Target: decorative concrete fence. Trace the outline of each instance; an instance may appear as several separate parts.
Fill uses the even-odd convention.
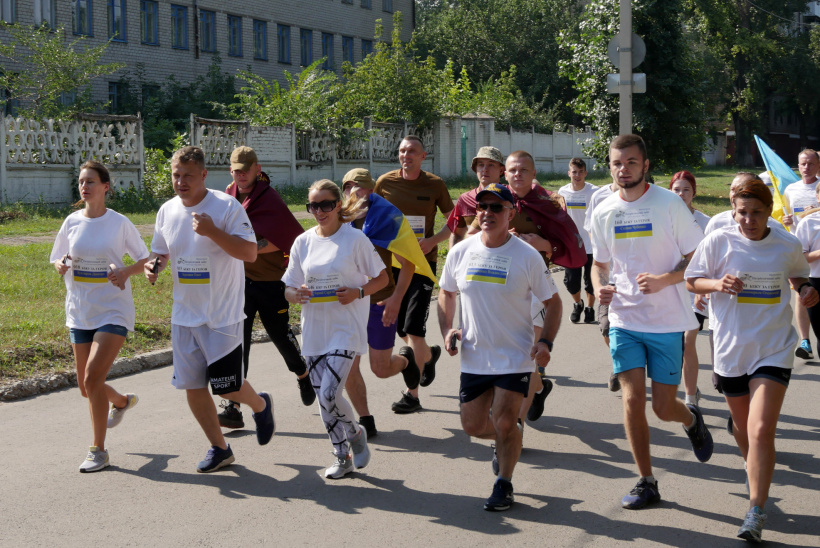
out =
[[[23,202],[67,203],[71,201],[77,180],[79,166],[87,160],[98,160],[109,168],[115,188],[140,187],[144,168],[142,121],[138,116],[86,115],[70,120],[52,120],[38,121],[8,116],[0,119],[0,202],[8,203]]]

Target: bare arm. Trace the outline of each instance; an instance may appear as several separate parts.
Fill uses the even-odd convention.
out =
[[[448,239],[451,233],[450,228],[445,224],[439,231],[429,238],[423,238],[418,241],[424,255],[428,253],[438,244]],[[446,212],[443,212],[445,218],[449,216],[450,211]]]
[[[279,248],[271,243],[267,239],[262,238],[256,242],[257,248],[257,254],[273,253],[274,252],[279,251]]]
[[[549,362],[551,358],[551,352],[547,344],[540,340],[545,339],[553,343],[559,329],[562,315],[562,302],[558,293],[555,293],[551,298],[543,302],[545,309],[545,315],[544,322],[537,341],[533,347],[531,352],[531,356],[539,367],[545,367]]]
[[[439,327],[445,342],[445,349],[449,355],[454,356],[458,353],[458,348],[451,349],[448,342],[455,333],[457,339],[461,340],[461,329],[453,329],[453,324],[456,307],[456,293],[440,289],[438,296],[438,304],[437,308],[438,314]]]
[[[593,286],[595,295],[600,304],[607,306],[611,303],[614,293],[616,293],[616,288],[609,283],[609,264],[594,261],[591,274],[591,279]]]
[[[415,265],[411,262],[400,255],[394,253],[394,256],[400,265],[399,277],[395,280],[395,287],[392,295],[377,303],[381,306],[384,306],[382,321],[385,327],[389,326],[396,322],[401,303],[412,279],[415,269]]]
[[[388,284],[389,280],[386,270],[382,269],[378,276],[372,278],[360,288],[364,291],[364,297],[371,295],[383,288]],[[342,287],[336,290],[336,294],[340,303],[346,305],[361,297],[359,288],[354,288]]]
[[[235,235],[231,235],[217,227],[209,215],[203,214],[192,213],[193,221],[193,229],[198,234],[209,238],[231,257],[247,262],[254,262],[257,257],[257,243],[253,241],[249,241]]]
[[[640,292],[646,294],[656,293],[669,286],[684,282],[684,273],[690,262],[694,252],[693,251],[683,257],[679,264],[670,272],[659,275],[655,275],[647,273],[640,273],[636,278]]]

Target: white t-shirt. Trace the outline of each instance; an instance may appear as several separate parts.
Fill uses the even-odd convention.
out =
[[[348,224],[344,224],[330,237],[320,237],[314,228],[303,233],[293,242],[288,267],[282,279],[286,286],[299,288],[304,284],[314,292],[309,303],[302,305],[301,319],[302,333],[302,356],[318,356],[334,350],[349,350],[363,355],[368,349],[367,326],[370,308],[370,298],[357,299],[346,305],[342,305],[336,296],[336,289],[341,287],[358,288],[367,283],[368,279],[376,277],[385,269],[385,265],[367,236]]]
[[[736,226],[737,224],[733,217],[732,210],[728,210],[712,216],[704,229],[704,234],[708,235],[712,232],[722,228]],[[771,217],[767,217],[767,225],[769,228],[773,228],[785,231],[785,227],[775,219]]]
[[[820,212],[816,212],[811,214],[804,218],[797,228],[795,235],[800,241],[802,245],[802,249],[804,253],[820,249]],[[820,278],[820,261],[809,262],[810,270],[810,276],[813,278]]]
[[[206,214],[211,217],[216,227],[233,236],[237,236],[247,241],[255,242],[256,238],[245,210],[236,199],[220,191],[209,190],[204,199],[193,207],[185,207],[179,197],[175,197],[163,204],[157,214],[151,250],[159,254],[170,254],[170,262],[174,283],[172,316],[171,323],[188,327],[207,325],[213,329],[237,323],[244,320],[244,262],[230,256],[210,238],[196,234],[193,229],[193,213]]]
[[[771,230],[764,239],[757,241],[749,240],[740,233],[737,226],[714,231],[699,245],[685,274],[685,278],[699,278],[718,279],[729,273],[744,279],[744,289],[736,296],[720,292],[711,293],[711,323],[714,341],[714,370],[722,376],[735,377],[751,373],[761,366],[793,368],[793,351],[798,339],[792,324],[792,315],[789,277],[806,277],[809,273],[809,267],[803,255],[799,240],[785,231]]]
[[[148,250],[136,228],[127,217],[109,209],[99,218],[87,218],[81,210],[73,213],[66,218],[57,235],[50,257],[52,263],[69,253],[71,259],[68,263],[71,267],[64,276],[67,291],[65,303],[66,326],[77,329],[96,329],[107,324],[121,325],[130,331],[134,330],[135,312],[130,280],[126,281],[124,291],[112,284],[107,277],[109,264],[113,264],[120,268],[124,266],[122,258],[126,254],[136,261],[148,258]]]
[[[609,310],[610,326],[646,333],[667,333],[684,331],[696,328],[698,324],[691,309],[690,298],[683,283],[668,286],[657,293],[644,294],[639,290],[636,278],[642,272],[659,275],[671,272],[680,264],[684,255],[693,252],[704,235],[683,201],[672,192],[654,185],[648,185],[647,191],[637,200],[628,203],[615,193],[597,206],[591,222],[594,260],[600,263],[611,263],[610,277],[616,288]]]
[[[801,180],[787,186],[784,195],[793,215],[818,206],[816,192],[817,180],[808,184],[804,184]],[[794,223],[790,228],[791,233],[795,232],[800,223],[800,219],[795,215]]]
[[[457,243],[448,253],[439,285],[443,290],[461,293],[462,342],[461,349],[461,371],[469,374],[495,375],[533,372],[534,366],[530,354],[533,343],[533,321],[531,315],[531,305],[533,296],[542,302],[551,298],[554,292],[549,271],[539,253],[527,243],[513,237],[500,247],[488,248],[481,242],[481,235]]]
[[[612,184],[607,184],[597,189],[591,196],[586,209],[584,222],[583,226],[589,235],[591,228],[591,223],[592,213],[599,204],[614,193],[611,188]],[[591,247],[587,249],[588,253],[591,251]]]
[[[703,232],[706,228],[710,220],[710,217],[698,210],[694,210],[692,214],[696,222]]]
[[[572,183],[568,184],[560,188],[558,192],[565,200],[567,213],[575,223],[582,238],[588,254],[591,254],[591,243],[588,232],[584,227],[585,217],[589,202],[592,196],[599,188],[589,182],[585,182],[583,188],[578,191],[573,190]]]

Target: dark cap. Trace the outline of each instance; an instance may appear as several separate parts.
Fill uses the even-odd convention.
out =
[[[503,201],[507,201],[514,205],[515,201],[508,187],[497,183],[492,183],[476,195],[476,200],[480,200],[483,195],[488,194],[493,194]]]
[[[255,152],[251,147],[245,146],[240,146],[233,150],[230,159],[230,164],[231,170],[247,171],[253,165],[258,162],[257,156]]]

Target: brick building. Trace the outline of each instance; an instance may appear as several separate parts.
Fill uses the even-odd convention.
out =
[[[296,75],[305,65],[327,56],[326,68],[340,74],[343,61],[358,63],[373,49],[375,21],[382,18],[386,39],[392,30],[392,16],[397,10],[403,14],[401,38],[408,40],[414,27],[414,0],[299,0],[292,2],[257,0],[238,0],[231,2],[211,0],[0,0],[0,20],[36,25],[44,21],[53,28],[65,27],[67,42],[82,34],[94,45],[111,40],[102,62],[125,62],[126,69],[92,82],[93,100],[118,102],[125,92],[120,81],[125,74],[132,74],[138,66],[144,70],[146,80],[162,83],[171,74],[182,83],[206,74],[215,54],[220,55],[223,71],[230,74],[240,69],[247,69],[268,79],[284,83],[284,70]],[[4,31],[0,27],[0,40],[4,39]]]

